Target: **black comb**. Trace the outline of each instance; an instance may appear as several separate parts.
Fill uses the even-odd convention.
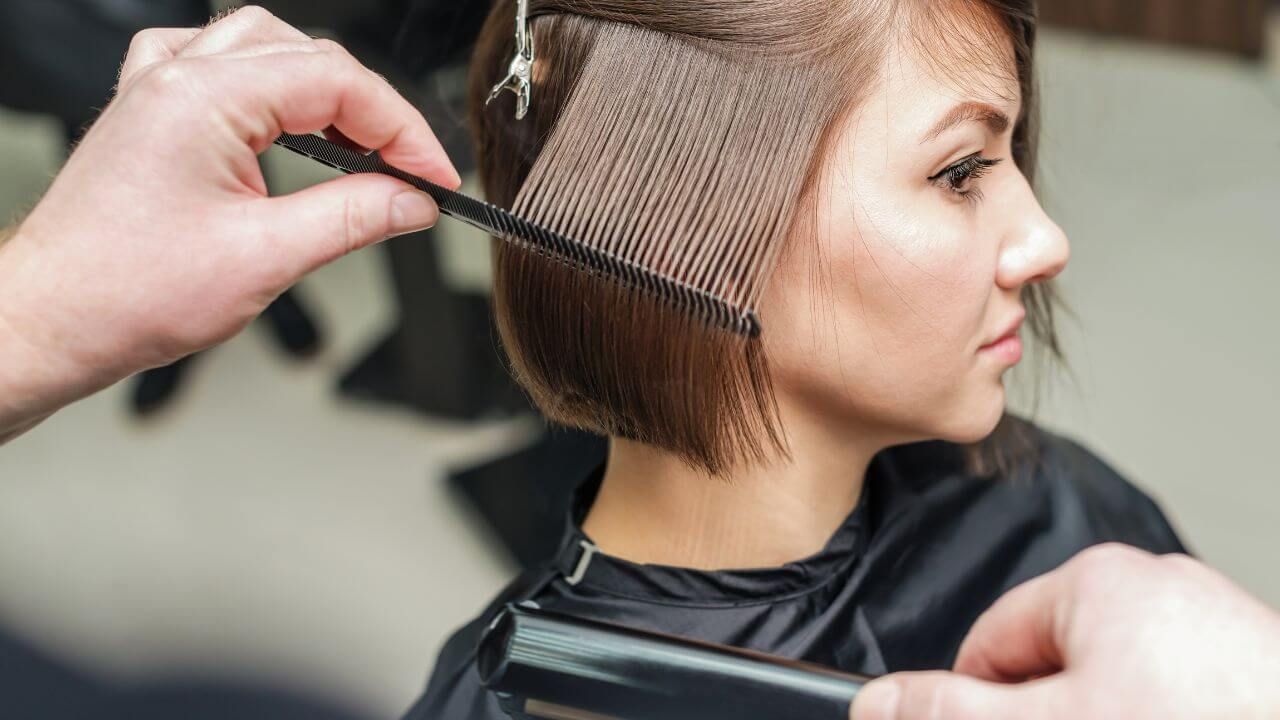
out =
[[[695,313],[713,326],[752,338],[760,336],[761,326],[754,312],[740,310],[719,297],[610,253],[584,244],[531,222],[491,204],[442,187],[389,165],[376,153],[362,154],[315,135],[282,134],[275,144],[348,174],[370,173],[387,175],[406,182],[432,197],[442,213],[480,229],[505,241],[521,240],[543,253],[565,262],[581,271],[606,276],[627,287],[640,289],[666,301],[684,311]]]

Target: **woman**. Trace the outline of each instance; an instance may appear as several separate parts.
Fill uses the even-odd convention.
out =
[[[972,621],[1003,592],[1101,541],[1122,541],[1160,553],[1184,550],[1155,505],[1085,449],[1006,415],[1005,373],[1022,360],[1024,325],[1056,355],[1048,282],[1068,263],[1068,240],[1039,206],[1030,184],[1035,158],[1034,6],[1020,0],[533,0],[529,9],[537,54],[527,118],[514,120],[511,103],[482,104],[513,55],[510,1],[497,6],[478,45],[472,89],[481,166],[490,199],[758,311],[763,335],[746,342],[689,320],[668,305],[504,245],[496,257],[498,322],[514,372],[550,419],[611,436],[609,462],[583,483],[560,553],[544,570],[523,574],[483,615],[448,642],[413,718],[502,718],[497,702],[480,688],[473,664],[476,640],[501,603],[526,599],[558,611],[777,654],[861,673],[948,667]]]

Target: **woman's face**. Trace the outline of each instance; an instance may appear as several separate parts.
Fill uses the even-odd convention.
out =
[[[760,306],[775,390],[786,414],[793,409],[891,444],[929,438],[973,443],[991,432],[1005,408],[1004,374],[1022,358],[1020,327],[1026,313],[1019,296],[1025,285],[1055,277],[1068,262],[1069,244],[1062,231],[1044,212],[1011,155],[1011,134],[1022,105],[1017,82],[1004,68],[976,67],[939,72],[906,42],[886,58],[880,81],[838,135],[818,207],[817,244],[797,240],[781,260]]]

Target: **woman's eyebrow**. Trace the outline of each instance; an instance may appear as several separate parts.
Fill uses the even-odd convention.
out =
[[[996,135],[1001,135],[1007,130],[1011,123],[1008,115],[992,105],[981,102],[969,101],[958,105],[941,118],[923,138],[920,143],[929,142],[951,128],[968,121],[979,121],[986,125],[991,132]]]

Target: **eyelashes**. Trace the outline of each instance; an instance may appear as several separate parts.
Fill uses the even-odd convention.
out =
[[[982,197],[981,191],[973,186],[975,182],[983,177],[993,168],[1002,162],[1002,159],[990,159],[976,154],[965,158],[927,179],[935,184],[953,194],[973,203],[978,202]]]

